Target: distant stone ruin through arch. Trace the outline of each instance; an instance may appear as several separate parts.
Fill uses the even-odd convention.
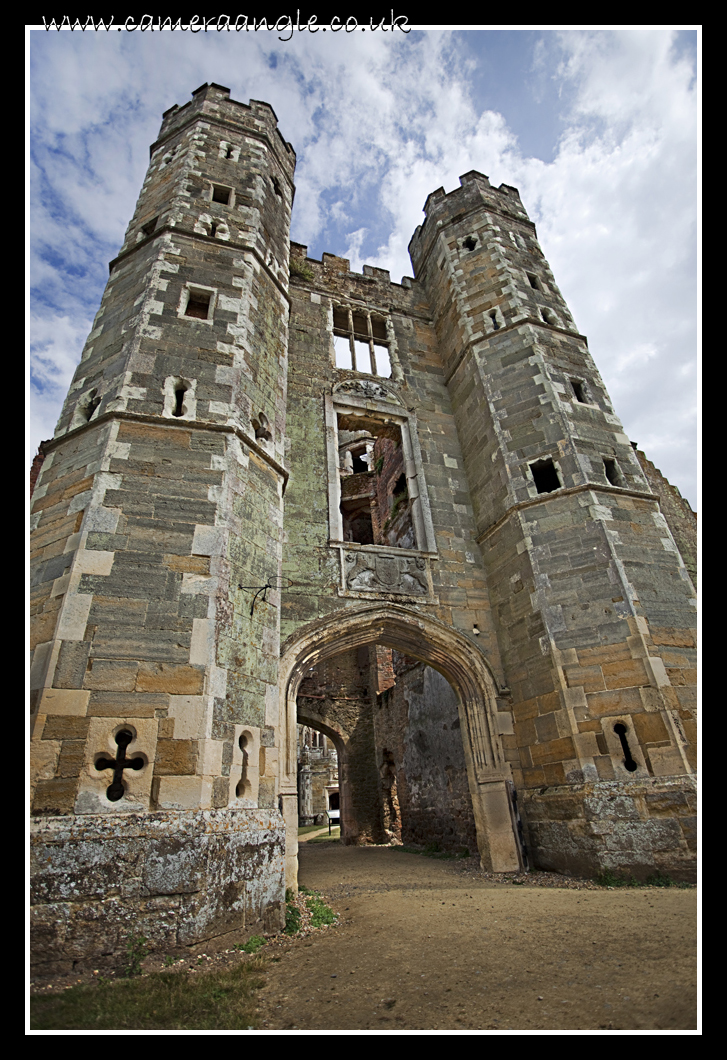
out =
[[[381,654],[388,649],[424,664],[424,680],[428,669],[437,672],[453,690],[457,703],[456,726],[461,734],[464,772],[471,804],[476,842],[482,864],[489,871],[516,871],[523,865],[508,790],[509,771],[503,756],[493,715],[497,710],[497,690],[485,658],[477,646],[460,631],[398,605],[389,603],[348,609],[307,624],[288,639],[281,649],[281,705],[285,713],[286,746],[284,769],[292,789],[296,775],[297,723],[310,724],[332,738],[339,753],[342,831],[343,842],[385,842],[392,838],[391,819],[386,822],[386,786],[399,765],[390,747],[377,747],[372,731],[364,732],[363,715],[352,708],[331,710],[328,702],[337,696],[311,690],[310,679],[338,661],[351,669],[354,661],[381,671]],[[288,833],[286,851],[286,881],[293,887],[297,878],[297,839]],[[383,812],[383,819],[377,819],[375,804]],[[374,690],[385,696],[387,688]]]

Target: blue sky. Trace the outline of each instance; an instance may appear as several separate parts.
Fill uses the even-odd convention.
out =
[[[647,28],[643,30],[543,29],[414,31],[408,34],[299,34],[280,42],[276,34],[94,33],[30,31],[30,202],[31,328],[29,456],[52,431],[108,276],[107,262],[116,254],[135,205],[164,109],[188,101],[191,91],[207,80],[227,85],[234,99],[269,101],[298,157],[292,238],[308,245],[311,257],[326,251],[348,257],[356,271],[365,263],[390,269],[395,281],[412,272],[406,249],[430,191],[457,187],[459,175],[473,168],[519,189],[558,284],[593,354],[627,433],[697,508],[697,335],[698,134],[697,31]]]

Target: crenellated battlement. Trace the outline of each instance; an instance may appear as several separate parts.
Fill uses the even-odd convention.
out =
[[[230,89],[214,83],[205,83],[192,93],[192,99],[181,106],[175,104],[165,112],[157,139],[150,147],[150,157],[171,137],[177,134],[196,118],[203,117],[214,123],[231,126],[247,133],[267,139],[279,157],[291,180],[295,166],[296,154],[291,144],[285,140],[278,128],[278,119],[271,105],[263,101],[251,100],[246,104],[230,98]]]
[[[448,193],[441,186],[428,196],[424,206],[425,220],[415,231],[409,244],[409,252],[417,275],[441,230],[475,212],[488,212],[526,226],[534,233],[535,228],[523,206],[517,189],[504,183],[497,188],[492,187],[487,176],[474,169],[460,176],[460,187]]]
[[[291,277],[319,286],[325,286],[345,280],[354,285],[358,282],[368,297],[375,297],[374,290],[383,301],[400,297],[402,290],[410,290],[417,281],[412,277],[403,277],[399,283],[391,280],[390,271],[364,264],[361,274],[350,269],[350,260],[324,251],[320,260],[308,256],[308,247],[291,241],[290,248],[290,265]]]

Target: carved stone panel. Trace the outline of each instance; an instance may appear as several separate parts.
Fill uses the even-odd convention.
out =
[[[431,584],[428,559],[424,557],[398,556],[386,552],[358,551],[349,550],[344,552],[343,573],[344,591],[348,593],[396,594],[414,597],[429,598],[431,594]]]

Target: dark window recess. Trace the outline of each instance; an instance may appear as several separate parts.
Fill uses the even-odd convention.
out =
[[[393,494],[395,498],[405,497],[407,494],[407,482],[405,474],[401,474],[394,485]]]
[[[477,240],[472,236],[468,236],[463,242],[463,246],[467,251],[472,251],[476,248],[477,244]]]
[[[249,758],[249,753],[247,750],[247,737],[241,734],[238,741],[242,754],[242,767],[240,779],[236,786],[236,797],[244,797],[247,791],[251,786],[248,780]]]
[[[541,288],[536,276],[532,274],[526,274],[531,287],[536,290],[540,290]]]
[[[229,159],[233,159],[234,155],[234,149],[233,145],[229,144],[227,148],[226,154],[226,158]]]
[[[343,532],[344,540],[364,544],[374,544],[374,537],[372,519],[369,505],[352,507],[343,502],[341,509],[343,520]]]
[[[142,226],[141,230],[144,236],[147,237],[151,235],[155,231],[158,221],[158,215]]]
[[[213,185],[212,201],[218,203],[229,206],[231,194],[231,189],[223,186]]]
[[[539,494],[540,493],[549,493],[562,488],[562,484],[560,480],[552,459],[544,459],[530,465],[531,471]]]
[[[614,726],[614,731],[619,738],[624,755],[624,765],[628,772],[635,772],[638,768],[638,763],[633,759],[626,735],[627,730],[625,724],[619,723]]]
[[[570,382],[577,401],[581,403],[588,403],[588,402],[583,383],[580,381],[571,379]]]
[[[211,294],[206,294],[202,292],[191,292],[188,303],[185,311],[185,315],[200,319],[208,319],[211,299]]]
[[[173,414],[176,417],[180,417],[184,415],[184,397],[186,393],[186,388],[182,387],[175,389],[175,408]]]
[[[495,330],[499,330],[500,326],[498,322],[496,312],[490,313],[490,318],[492,322],[493,328]]]
[[[367,461],[363,459],[366,451],[364,449],[351,452],[352,460],[353,473],[365,473],[370,470]]]
[[[368,342],[368,325],[366,316],[364,314],[353,312],[353,320],[354,336]]]
[[[382,318],[378,318],[372,315],[371,318],[372,332],[374,340],[380,340],[387,341],[386,321]]]
[[[272,182],[275,193],[277,196],[282,197],[282,192],[280,184],[276,177],[272,177]]]
[[[101,399],[97,395],[97,391],[95,388],[90,391],[83,405],[82,412],[86,422],[89,422],[100,403]]]
[[[623,486],[623,479],[615,459],[604,458],[603,462],[605,474],[608,481],[611,485],[618,486]]]
[[[251,420],[254,430],[256,439],[261,440],[268,441],[272,439],[272,435],[269,429],[268,420],[264,413],[260,412],[257,417]]]

